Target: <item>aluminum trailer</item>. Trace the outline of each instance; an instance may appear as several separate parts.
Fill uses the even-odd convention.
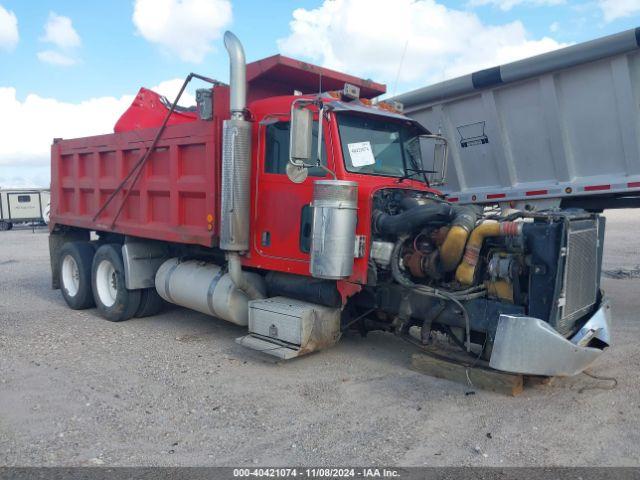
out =
[[[519,61],[488,69],[402,94],[395,99],[403,104],[405,113],[420,122],[432,132],[439,132],[448,138],[450,147],[443,189],[451,201],[466,203],[502,202],[516,208],[535,209],[555,207],[577,207],[598,211],[607,208],[640,207],[640,27]]]
[[[49,190],[37,189],[2,189],[0,192],[0,231],[10,230],[15,223],[48,223],[48,211],[50,200],[50,194]]]

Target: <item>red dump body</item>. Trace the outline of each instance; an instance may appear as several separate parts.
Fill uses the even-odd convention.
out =
[[[213,89],[214,116],[212,122],[190,118],[182,118],[166,127],[157,147],[145,164],[142,173],[126,199],[127,188],[120,191],[103,212],[94,220],[95,215],[149,147],[163,118],[157,114],[157,103],[151,113],[142,102],[128,111],[126,128],[137,124],[150,127],[97,136],[67,140],[56,140],[52,146],[51,226],[64,225],[180,243],[195,244],[209,247],[217,245],[219,223],[222,122],[229,117],[229,90],[227,86],[218,86]],[[363,97],[372,98],[385,92],[386,86],[277,55],[247,65],[249,107],[256,100],[285,94],[290,95],[296,90],[306,93],[316,93],[320,87],[324,90],[341,89],[346,81],[359,86]],[[114,215],[122,207],[121,211],[114,224]],[[135,111],[141,111],[138,119]]]

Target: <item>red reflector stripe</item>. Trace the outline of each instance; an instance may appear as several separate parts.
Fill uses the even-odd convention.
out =
[[[528,191],[524,194],[527,196],[543,195],[548,194],[548,190],[531,190],[533,191]]]
[[[584,189],[586,191],[595,191],[608,190],[611,188],[610,184],[606,184],[608,185],[597,185],[585,186]]]
[[[460,199],[457,197],[451,197],[447,199],[449,200],[447,201],[452,202],[456,202]]]
[[[640,188],[640,182],[631,182],[627,184],[628,188]]]
[[[503,193],[499,193],[497,194],[488,194],[486,198],[488,199],[492,199],[505,198],[507,194]]]

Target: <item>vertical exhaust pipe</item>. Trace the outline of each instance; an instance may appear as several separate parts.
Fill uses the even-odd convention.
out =
[[[244,119],[244,111],[246,107],[247,88],[246,81],[246,61],[243,47],[239,39],[231,31],[226,31],[224,35],[224,44],[229,56],[230,64],[230,110],[232,119]]]
[[[247,93],[245,56],[243,47],[237,37],[232,33],[227,31],[224,36],[224,43],[229,55],[230,69],[230,119],[224,121],[223,130],[221,200],[220,231],[220,248],[229,251],[247,251],[249,247],[250,187],[251,133],[251,123],[245,120],[246,100]]]
[[[227,251],[228,269],[233,282],[237,288],[245,292],[250,299],[264,298],[263,292],[242,270],[240,258],[238,252],[249,250],[250,233],[249,229],[250,217],[251,132],[251,123],[245,119],[247,93],[245,52],[240,41],[233,33],[226,31],[224,37],[224,44],[229,56],[230,68],[230,119],[224,121],[223,128],[220,234],[220,248]]]

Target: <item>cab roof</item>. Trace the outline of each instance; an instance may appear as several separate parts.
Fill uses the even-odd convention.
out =
[[[294,91],[299,91],[305,94],[317,93],[321,91],[342,90],[345,83],[349,83],[360,88],[360,98],[371,99],[386,93],[386,85],[350,75],[280,55],[275,55],[247,64],[248,102],[270,97],[292,95]]]

